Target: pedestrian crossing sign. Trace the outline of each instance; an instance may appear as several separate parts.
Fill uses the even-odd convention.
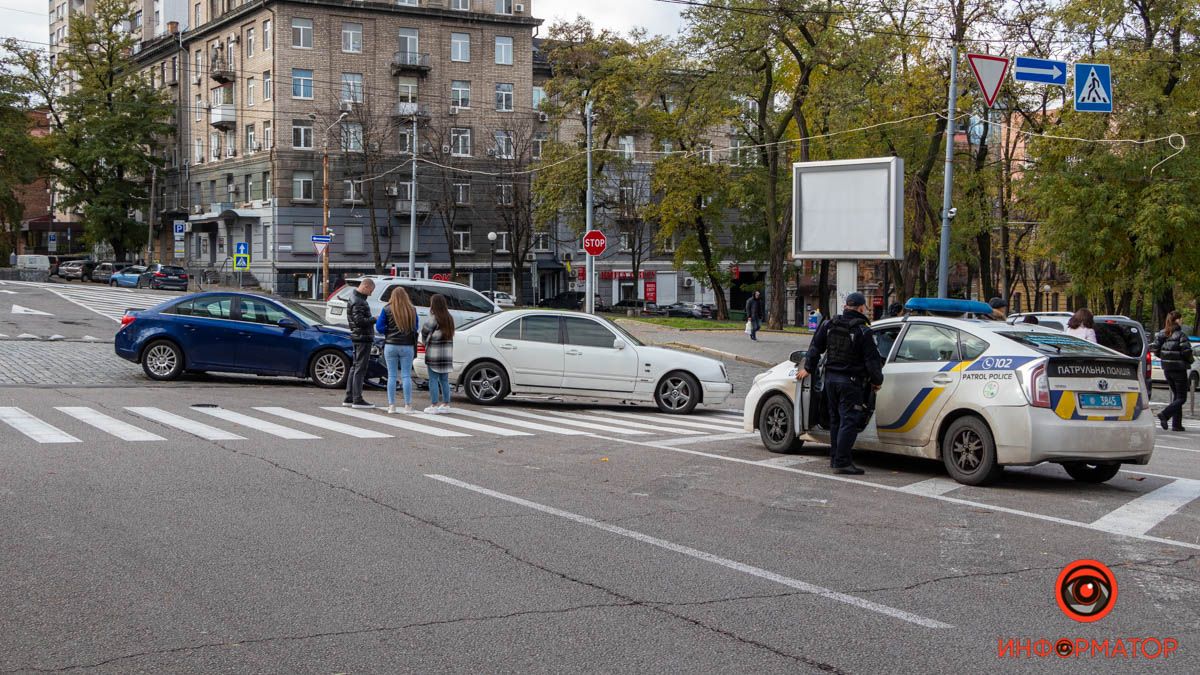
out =
[[[249,266],[250,256],[247,254],[234,254],[234,269],[240,271],[248,270]]]
[[[1098,64],[1076,63],[1074,67],[1074,109],[1079,112],[1094,112],[1111,113],[1113,109],[1113,93],[1111,79],[1111,66],[1106,64]]]

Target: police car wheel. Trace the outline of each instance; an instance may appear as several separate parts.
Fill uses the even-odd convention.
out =
[[[793,403],[785,395],[773,395],[760,409],[757,421],[761,439],[765,447],[772,452],[778,453],[799,452],[804,445],[804,441],[796,437],[793,415]]]
[[[941,451],[943,462],[950,476],[958,482],[969,485],[984,485],[995,481],[1004,469],[997,462],[995,442],[989,428],[981,419],[973,416],[965,416],[956,420],[946,429],[941,442]]]
[[[1120,463],[1063,462],[1062,466],[1072,478],[1079,482],[1090,483],[1103,483],[1114,477],[1120,469]]]

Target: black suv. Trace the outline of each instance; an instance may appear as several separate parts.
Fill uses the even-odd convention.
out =
[[[585,292],[569,291],[562,292],[551,298],[545,298],[538,302],[538,306],[548,308],[574,310],[580,311],[584,309]],[[594,298],[594,303],[596,311],[606,311],[598,294]]]

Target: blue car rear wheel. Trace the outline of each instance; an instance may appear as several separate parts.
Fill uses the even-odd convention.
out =
[[[147,376],[154,380],[164,381],[177,379],[184,367],[184,355],[177,345],[167,340],[158,340],[147,346],[142,355],[142,363],[143,369]]]

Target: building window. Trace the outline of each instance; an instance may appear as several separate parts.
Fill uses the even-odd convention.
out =
[[[629,135],[620,137],[618,142],[619,150],[623,158],[630,160],[634,159],[635,153],[635,144],[634,137]]]
[[[501,253],[508,253],[509,251],[508,242],[510,233],[506,231],[497,231],[496,233],[497,237],[494,250]]]
[[[496,200],[498,205],[505,206],[512,206],[514,203],[514,187],[512,183],[499,183],[496,187]]]
[[[468,157],[472,155],[471,138],[471,128],[452,128],[450,136],[451,140],[451,153],[453,156]]]
[[[621,251],[627,251],[631,250],[630,243],[630,233],[626,232],[622,232],[619,236],[619,246]]]
[[[263,129],[262,138],[262,148],[268,150],[273,147],[272,124],[270,121],[264,121],[262,125]]]
[[[497,158],[502,159],[514,159],[514,146],[512,133],[509,131],[497,131],[494,133],[495,145],[495,153]]]
[[[211,102],[213,106],[222,105],[233,105],[234,101],[232,84],[226,84],[212,89],[210,93],[211,95]]]
[[[311,49],[313,46],[313,20],[305,18],[292,18],[292,47],[299,48]]]
[[[454,229],[455,245],[455,252],[471,252],[471,231],[468,229]]]
[[[305,69],[292,69],[292,97],[298,99],[313,99],[313,71]]]
[[[272,86],[271,71],[268,70],[263,72],[262,76],[263,84],[263,100],[267,101],[272,99]]]
[[[545,143],[547,139],[547,134],[543,132],[538,132],[533,137],[531,145],[531,158],[535,160],[540,160],[542,157]]]
[[[354,180],[348,179],[343,181],[343,199],[347,202],[362,202],[362,197],[359,185]]]
[[[293,174],[293,200],[300,201],[312,201],[314,198],[313,194],[314,182],[314,174],[310,171],[295,171]]]
[[[496,111],[509,112],[513,111],[513,97],[514,85],[510,83],[497,83],[495,87],[495,95]]]
[[[313,128],[311,120],[297,119],[292,122],[292,147],[295,149],[313,149]]]
[[[513,37],[503,37],[499,36],[495,38],[495,63],[499,65],[513,65]]]
[[[254,193],[254,174],[246,174],[243,178],[243,193],[244,201],[248,201],[251,200]]]
[[[469,81],[452,81],[451,90],[451,106],[458,108],[470,108],[470,96],[471,90]]]
[[[194,67],[195,75],[198,76],[202,75],[204,67],[203,65],[204,55],[202,50],[197,50],[194,55]]]
[[[195,114],[194,118],[196,122],[202,121],[203,117],[203,102],[201,94],[195,94]]]
[[[193,144],[193,154],[195,163],[203,163],[204,159],[204,142],[202,138],[195,138]]]
[[[538,86],[534,86],[532,90],[532,106],[535,110],[539,110],[546,97],[546,93],[544,87]]]
[[[293,234],[292,238],[293,244],[293,253],[316,253],[310,238],[317,232],[315,226],[310,224],[293,224]]]
[[[363,75],[359,73],[342,73],[341,78],[341,102],[362,103],[364,99],[364,94]]]
[[[495,0],[496,13],[499,14],[511,15],[513,12],[513,0]]]
[[[363,126],[359,123],[344,123],[342,127],[341,141],[343,150],[349,152],[362,152],[364,147],[363,142]]]
[[[364,235],[362,226],[343,226],[344,242],[344,251],[348,253],[362,253],[365,251],[364,244]]]
[[[398,33],[399,49],[402,64],[420,64],[419,47],[419,33],[417,29],[411,28],[401,28]]]
[[[470,11],[470,0],[451,0],[451,9],[461,11]]]
[[[458,62],[470,62],[470,35],[467,33],[451,33],[451,61]]]
[[[246,106],[254,106],[256,98],[255,97],[256,83],[253,77],[249,77],[246,82]]]
[[[198,27],[202,24],[201,15],[201,4],[197,2],[194,6],[194,27],[192,28]]]
[[[348,53],[362,53],[363,24],[358,23],[344,22],[342,25],[342,51]]]
[[[532,250],[539,252],[547,252],[551,250],[551,241],[549,233],[543,232],[535,232],[532,236]]]
[[[411,154],[411,133],[408,127],[397,128],[398,148],[398,152],[402,154]]]
[[[271,179],[271,171],[264,171],[262,181],[262,198],[269,199],[273,197],[273,187]]]
[[[418,6],[418,0],[396,0],[396,5],[409,6]]]
[[[731,165],[742,165],[742,139],[738,138],[734,138],[730,140],[730,146],[728,152],[728,160]]]
[[[468,179],[461,179],[453,182],[453,196],[455,205],[470,205],[470,194],[471,184]]]
[[[668,155],[673,153],[673,141],[663,141],[661,144],[661,150],[663,154]]]
[[[245,148],[247,153],[253,152],[259,149],[256,142],[256,132],[254,124],[247,124],[245,130]],[[250,193],[247,191],[246,195],[248,200]]]
[[[246,57],[248,58],[253,56],[255,52],[255,30],[252,26],[246,29],[245,48]]]
[[[220,132],[210,132],[209,141],[209,145],[210,157],[214,160],[220,159],[222,141]]]
[[[263,51],[267,51],[271,49],[272,45],[271,32],[271,28],[272,24],[271,20],[263,20]]]
[[[418,94],[418,80],[414,77],[398,77],[398,101],[404,103],[416,103]]]

